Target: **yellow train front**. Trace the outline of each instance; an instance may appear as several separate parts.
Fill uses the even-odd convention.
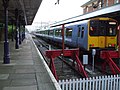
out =
[[[109,18],[93,18],[95,19],[91,19],[88,24],[88,51],[91,49],[95,48],[98,49],[96,48],[101,49],[115,49],[117,46],[117,21],[113,19]]]

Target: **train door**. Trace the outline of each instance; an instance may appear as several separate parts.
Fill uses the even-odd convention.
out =
[[[83,44],[84,38],[83,40],[85,29],[85,27],[80,25],[78,25],[78,34],[77,35],[78,39],[77,37],[78,47],[82,44]]]
[[[99,36],[98,39],[98,47],[101,48],[105,48],[105,37],[101,36]]]
[[[97,20],[99,21],[95,20],[91,20],[90,23],[90,31],[89,32],[90,36],[89,41],[89,45],[93,48],[94,47],[105,48],[106,42],[106,36],[105,38],[106,32],[106,26],[104,22]]]
[[[106,38],[106,33],[107,27],[106,26],[106,22],[102,21],[99,21],[98,32],[99,30],[98,35],[99,33],[98,38],[98,47],[101,48],[105,48],[106,46],[106,41],[107,43]]]
[[[80,42],[80,37],[81,25],[79,25],[78,28],[77,39],[77,44],[78,48],[80,44],[79,40]]]

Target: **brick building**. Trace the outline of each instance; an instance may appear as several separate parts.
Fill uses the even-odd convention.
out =
[[[83,9],[83,14],[91,12],[99,9],[107,7],[120,3],[120,0],[91,0],[81,6]]]

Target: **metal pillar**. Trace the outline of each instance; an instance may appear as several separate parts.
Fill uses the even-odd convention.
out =
[[[24,25],[23,36],[23,41],[25,38],[25,21],[24,23],[23,27]]]
[[[23,43],[20,41],[22,40],[21,37],[21,14],[19,17],[19,44]]]
[[[116,65],[118,64],[114,63],[115,62],[111,59],[115,58],[119,58],[119,52],[117,51],[112,51],[108,50],[110,51],[104,50],[103,49],[100,53],[100,58],[104,59],[105,61],[102,65],[103,71],[104,73],[106,69],[104,68],[106,68],[106,64],[108,64],[113,74],[117,74],[117,72],[120,73],[120,68]]]
[[[11,20],[12,24],[12,28],[11,39],[12,43],[14,40],[14,32],[13,27],[14,25],[13,20]]]
[[[10,62],[9,52],[9,48],[8,35],[8,4],[9,0],[3,0],[4,11],[5,17],[5,27],[4,34],[5,32],[4,36],[4,40],[5,38],[4,43],[4,62],[2,63],[7,64],[11,63]]]
[[[119,32],[118,30],[118,47],[119,59],[120,57],[120,24],[118,27]],[[120,58],[119,60],[119,66],[120,64]]]
[[[65,48],[64,43],[64,23],[62,26],[62,52],[64,56],[64,46]]]
[[[18,29],[18,9],[15,9],[15,16],[16,20],[16,24],[15,28],[16,26],[15,31],[15,42],[16,40],[15,45],[15,49],[19,49],[19,36],[18,32],[19,34]]]

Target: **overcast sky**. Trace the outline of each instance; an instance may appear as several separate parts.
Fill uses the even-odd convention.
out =
[[[72,17],[79,15],[81,15],[83,13],[83,9],[81,8],[81,4],[82,5],[88,1],[91,1],[89,0],[60,0],[58,5],[57,3],[56,5],[54,4],[58,1],[56,0],[43,0],[38,11],[34,20],[33,25],[37,22],[48,22],[55,21],[59,21]]]

